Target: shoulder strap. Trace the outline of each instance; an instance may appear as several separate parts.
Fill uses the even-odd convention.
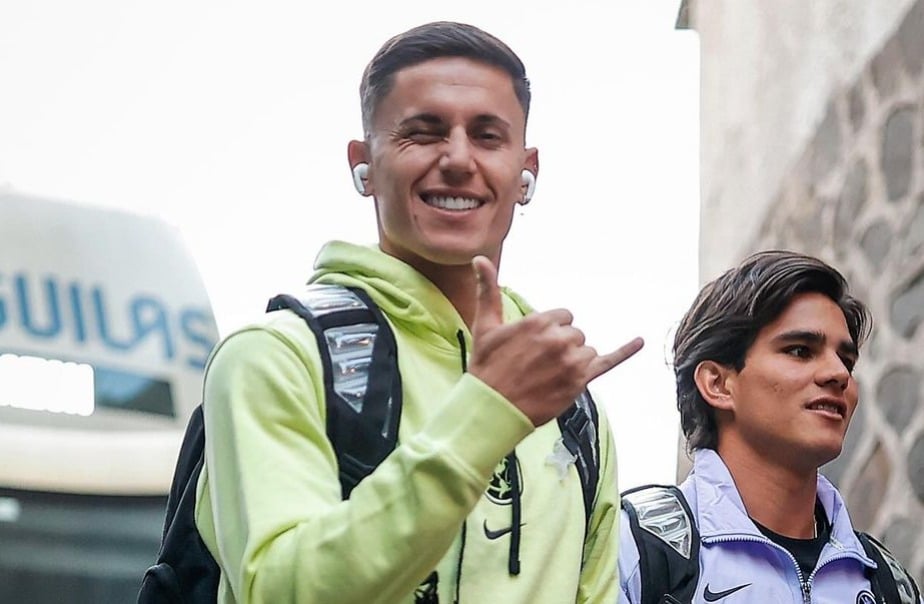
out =
[[[315,335],[323,365],[327,414],[327,432],[337,456],[343,499],[348,498],[353,488],[379,465],[396,446],[401,412],[402,392],[395,339],[389,324],[371,298],[361,289],[330,285],[312,284],[300,298],[283,294],[270,299],[267,312],[288,308],[304,319]]]
[[[402,395],[395,340],[391,328],[378,308],[363,290],[331,285],[311,285],[301,298],[281,294],[269,301],[267,312],[288,308],[303,318],[315,334],[323,366],[327,415],[327,433],[336,452],[343,498],[393,450],[397,441]],[[204,459],[205,436],[202,404],[191,415],[179,454],[168,501],[161,547],[156,563],[146,571],[137,603],[148,604],[214,602],[220,576],[220,569],[199,535],[195,522],[196,490]]]
[[[599,444],[598,433],[599,427],[598,410],[589,392],[585,390],[565,412],[557,418],[564,446],[575,458],[575,463],[582,485],[586,523],[589,527],[599,480]]]
[[[146,570],[137,600],[139,604],[149,604],[214,602],[221,571],[200,536],[195,523],[196,490],[204,459],[203,451],[205,438],[202,406],[200,403],[194,410],[189,420],[179,453],[167,505],[161,547],[155,564]]]
[[[919,604],[921,597],[920,591],[910,575],[882,543],[870,535],[861,531],[855,531],[860,542],[868,556],[876,562],[878,568],[868,574],[876,601],[891,604]]]
[[[668,602],[687,603],[692,602],[699,576],[699,533],[683,493],[676,486],[646,485],[622,492],[621,505],[626,512],[630,522],[630,527],[639,552],[641,587],[641,604],[658,604]]]

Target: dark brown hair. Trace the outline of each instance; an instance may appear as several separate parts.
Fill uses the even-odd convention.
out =
[[[498,67],[510,75],[517,98],[524,111],[524,115],[528,117],[531,94],[529,82],[522,61],[505,43],[492,35],[474,26],[461,23],[440,21],[421,25],[393,37],[382,46],[364,70],[360,87],[361,108],[363,125],[366,136],[371,132],[375,110],[391,89],[395,74],[402,69],[436,58],[447,57],[464,57]]]
[[[694,371],[702,361],[711,360],[739,371],[744,367],[746,355],[761,329],[779,317],[797,294],[816,292],[829,297],[843,311],[852,342],[859,348],[868,336],[871,328],[871,317],[866,305],[849,294],[847,282],[840,272],[816,258],[793,252],[774,250],[756,253],[702,288],[691,307],[684,316],[675,334],[673,349],[673,363],[676,382],[677,404],[688,449],[716,448],[718,439],[714,410],[702,397],[694,381]]]

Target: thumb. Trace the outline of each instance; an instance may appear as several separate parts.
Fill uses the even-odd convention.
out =
[[[486,257],[481,255],[473,257],[472,264],[475,275],[477,288],[476,295],[475,314],[472,327],[472,336],[476,339],[481,335],[503,323],[503,315],[500,289],[497,282],[497,271],[492,261]]]

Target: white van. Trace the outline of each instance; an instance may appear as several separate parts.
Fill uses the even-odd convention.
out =
[[[0,189],[0,513],[0,602],[133,602],[145,568],[154,561],[160,537],[167,494],[187,417],[200,399],[203,367],[218,335],[210,303],[197,268],[176,230],[157,219],[113,210],[50,200]]]

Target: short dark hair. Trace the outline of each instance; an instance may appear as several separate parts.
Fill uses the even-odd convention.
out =
[[[395,73],[402,69],[433,59],[444,57],[463,57],[498,67],[510,75],[516,96],[524,112],[524,116],[528,117],[531,93],[523,62],[504,42],[492,35],[474,26],[455,22],[440,21],[420,25],[393,37],[384,43],[364,70],[360,87],[361,110],[363,126],[366,136],[371,132],[375,109],[392,88]]]
[[[869,335],[872,320],[866,305],[849,294],[847,281],[840,272],[817,258],[789,251],[771,250],[756,253],[703,287],[682,320],[675,334],[673,349],[673,363],[676,382],[677,404],[688,450],[717,448],[718,436],[714,410],[703,398],[694,381],[694,371],[702,361],[711,360],[739,371],[744,367],[746,355],[761,329],[779,317],[797,294],[814,292],[823,294],[836,303],[843,312],[852,342],[859,348]]]

